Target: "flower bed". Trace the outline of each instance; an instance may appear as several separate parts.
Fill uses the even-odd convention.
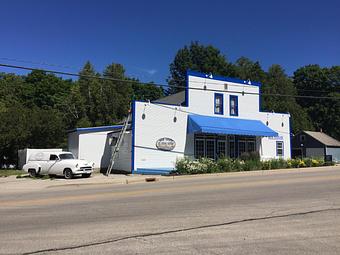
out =
[[[222,158],[216,161],[206,158],[202,158],[198,160],[191,160],[188,158],[182,158],[177,160],[176,164],[176,168],[175,172],[182,175],[189,174],[217,173],[226,172],[250,171],[257,170],[269,170],[273,169],[294,168],[313,167],[322,166],[326,165],[323,159],[312,159],[310,158],[285,160],[281,159],[274,159],[270,160],[262,161],[257,158],[245,159],[238,159]]]

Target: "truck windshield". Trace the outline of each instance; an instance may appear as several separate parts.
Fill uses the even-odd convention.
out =
[[[59,154],[59,156],[61,160],[68,159],[74,159],[74,156],[71,154],[69,153],[65,154],[67,153],[63,154]]]

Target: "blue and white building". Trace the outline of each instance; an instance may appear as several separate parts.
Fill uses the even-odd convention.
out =
[[[256,82],[205,74],[192,71],[188,71],[185,91],[170,96],[153,102],[134,101],[132,107],[132,120],[131,125],[124,137],[124,141],[116,159],[114,169],[141,174],[162,174],[173,170],[177,159],[184,157],[195,158],[206,157],[215,159],[226,156],[233,158],[238,157],[246,152],[258,152],[262,160],[277,158],[289,159],[291,155],[290,144],[290,113],[283,113],[265,112],[261,111],[261,84]],[[112,126],[111,132],[107,133],[109,143],[119,132],[117,126]],[[82,150],[81,145],[71,146],[70,150]],[[69,137],[69,142],[75,139],[71,138],[78,132],[72,132]]]

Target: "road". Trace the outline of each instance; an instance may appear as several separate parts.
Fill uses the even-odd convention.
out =
[[[329,168],[230,174],[197,177],[168,179],[160,182],[111,185],[72,185],[48,188],[36,191],[9,193],[5,195],[0,193],[0,254],[340,254],[340,167]]]

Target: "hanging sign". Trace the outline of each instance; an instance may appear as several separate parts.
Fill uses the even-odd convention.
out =
[[[175,147],[176,146],[176,142],[173,139],[165,137],[163,138],[161,138],[156,141],[156,147],[160,150],[168,151],[172,151]]]

